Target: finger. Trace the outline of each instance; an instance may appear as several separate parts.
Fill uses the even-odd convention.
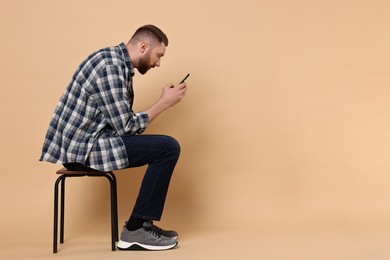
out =
[[[187,86],[186,83],[182,83],[178,85],[179,89],[187,88],[185,87]]]

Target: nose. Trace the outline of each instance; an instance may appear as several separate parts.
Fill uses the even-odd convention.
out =
[[[159,58],[155,64],[155,66],[160,67],[160,60]]]

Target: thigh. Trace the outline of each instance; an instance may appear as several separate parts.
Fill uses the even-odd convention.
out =
[[[169,136],[161,135],[125,135],[121,137],[125,145],[129,162],[129,167],[136,167],[145,165],[150,163],[157,159],[161,158],[168,152],[174,152],[179,153],[180,147],[177,141],[173,138]]]

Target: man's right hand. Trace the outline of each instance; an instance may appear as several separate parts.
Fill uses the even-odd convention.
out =
[[[158,115],[170,107],[180,102],[183,97],[184,97],[186,93],[187,87],[186,83],[182,83],[176,86],[172,84],[166,85],[162,90],[162,92],[159,100],[155,103],[149,108],[145,111],[148,115],[149,119],[149,123],[153,121]]]

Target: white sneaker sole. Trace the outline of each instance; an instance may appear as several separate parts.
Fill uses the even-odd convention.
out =
[[[152,250],[156,251],[161,250],[166,250],[174,248],[178,243],[177,241],[175,244],[164,246],[159,246],[147,245],[135,242],[127,242],[120,240],[117,245],[117,248],[121,250]]]

